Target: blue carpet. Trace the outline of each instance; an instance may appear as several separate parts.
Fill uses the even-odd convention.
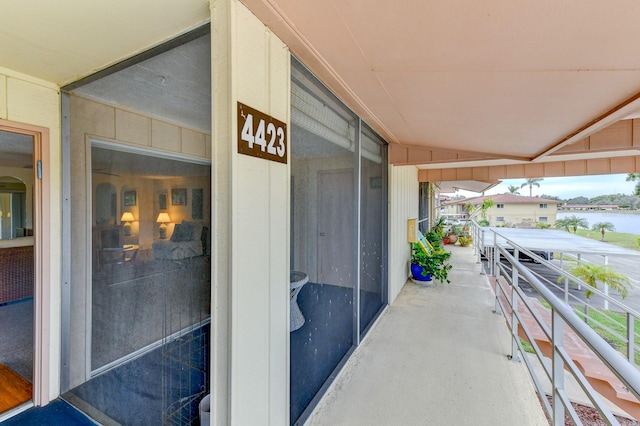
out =
[[[63,400],[58,399],[43,407],[34,407],[7,420],[1,423],[4,426],[17,425],[22,426],[26,425],[49,426],[58,426],[62,425],[67,426],[97,425],[92,420],[83,413],[79,411]]]
[[[209,325],[206,325],[166,345],[92,379],[76,388],[70,392],[121,424],[158,425],[165,424],[194,425],[199,424],[198,415],[198,404],[208,391],[208,359]]]
[[[353,289],[323,284],[307,283],[298,294],[298,304],[305,318],[305,325],[290,334],[290,418],[292,425],[296,422],[333,371],[353,344]],[[361,311],[363,326],[367,325],[383,305],[380,294],[361,291]]]

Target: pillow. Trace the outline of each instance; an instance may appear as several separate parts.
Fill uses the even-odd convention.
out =
[[[199,240],[201,236],[203,225],[204,227],[204,222],[202,221],[189,221],[183,220],[182,223],[183,226],[187,226],[190,228],[191,232],[191,240]]]
[[[172,235],[170,239],[173,242],[192,241],[192,236],[193,228],[188,224],[177,224],[174,226],[174,230]]]

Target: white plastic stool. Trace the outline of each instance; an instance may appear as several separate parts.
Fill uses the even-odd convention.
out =
[[[297,300],[298,294],[302,288],[308,281],[308,275],[299,271],[290,271],[290,332],[297,330],[304,325],[305,319],[298,305]]]

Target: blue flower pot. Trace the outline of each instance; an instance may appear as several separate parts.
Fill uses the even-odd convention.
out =
[[[411,272],[414,279],[420,281],[431,281],[432,277],[430,273],[424,274],[423,273],[424,267],[416,264],[411,263]]]

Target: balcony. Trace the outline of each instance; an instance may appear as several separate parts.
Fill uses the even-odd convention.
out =
[[[349,361],[309,419],[307,425],[363,424],[372,425],[405,424],[490,424],[546,425],[550,424],[536,392],[534,383],[525,363],[509,360],[512,349],[511,334],[503,316],[495,314],[495,294],[471,247],[447,246],[452,252],[451,284],[425,287],[408,282],[394,303],[386,310]],[[581,416],[594,413],[579,386],[570,382],[569,373],[565,372],[566,382],[564,389],[569,399],[580,404],[577,410]],[[630,416],[611,404],[606,404],[615,415]],[[551,384],[545,383],[545,394],[551,394]],[[619,417],[620,424],[638,424]],[[555,424],[565,424],[563,418]]]
[[[385,312],[354,354],[306,424],[314,425],[360,424],[377,425],[400,424],[493,424],[544,425],[548,424],[529,375],[524,364],[510,361],[510,335],[502,316],[493,313],[494,294],[470,247],[448,246],[452,253],[451,284],[426,287],[408,282],[396,300]]]

